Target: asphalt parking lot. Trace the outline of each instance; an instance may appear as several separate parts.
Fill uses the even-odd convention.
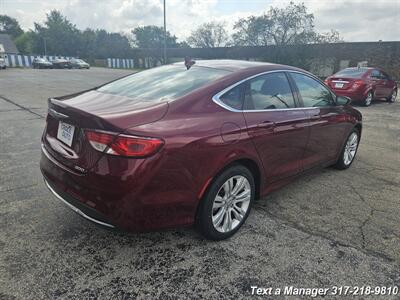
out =
[[[340,286],[400,286],[400,104],[375,103],[369,108],[359,107],[364,117],[363,135],[356,160],[349,170],[340,171],[330,168],[310,173],[256,203],[248,220],[239,233],[227,241],[211,242],[204,240],[191,228],[141,234],[117,233],[100,228],[81,218],[52,196],[43,183],[38,165],[40,157],[40,138],[45,122],[44,117],[47,110],[47,98],[79,91],[125,75],[133,71],[93,68],[89,70],[37,70],[9,69],[0,73],[0,299],[95,298],[131,299],[136,298],[160,299],[173,298],[248,298],[251,294],[251,286],[282,288],[289,285],[308,288]],[[380,299],[399,299],[394,296]],[[283,295],[272,299],[286,299]]]

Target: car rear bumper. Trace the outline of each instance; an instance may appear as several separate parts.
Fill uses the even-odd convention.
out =
[[[105,217],[100,214],[95,210],[83,204],[66,193],[60,190],[54,185],[50,183],[45,178],[44,181],[48,189],[60,200],[65,204],[72,210],[80,215],[86,219],[100,225],[112,228],[116,227],[108,222]]]
[[[40,168],[47,186],[54,195],[83,217],[101,225],[137,232],[182,226],[193,225],[198,199],[182,189],[176,190],[173,185],[174,177],[164,173],[163,163],[160,158],[155,157],[144,160],[126,160],[114,161],[118,158],[106,156],[101,159],[96,166],[83,175],[71,170],[53,157],[46,150],[42,149]]]
[[[366,97],[366,93],[363,92],[365,91],[355,90],[356,91],[352,90],[351,91],[347,90],[333,89],[332,90],[335,94],[339,96],[343,96],[348,97],[354,101],[360,101],[364,99]]]

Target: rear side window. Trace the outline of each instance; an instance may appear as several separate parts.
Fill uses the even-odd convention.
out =
[[[381,72],[378,70],[374,69],[373,71],[372,69],[371,76],[373,78],[380,78],[381,76]]]
[[[242,85],[238,85],[227,92],[220,97],[220,100],[225,104],[232,108],[239,110],[241,110],[243,107],[242,89]]]
[[[245,95],[245,109],[249,110],[283,109],[292,108],[295,108],[295,103],[291,89],[286,75],[282,72],[273,73],[262,75],[248,81],[246,86]]]
[[[188,70],[182,65],[168,65],[143,71],[110,83],[98,89],[99,92],[107,93],[117,95],[130,97],[134,101],[159,102],[164,101],[173,100],[226,75],[230,74],[229,71],[211,68],[197,66],[195,65]]]
[[[335,74],[334,77],[339,77],[356,78],[360,78],[369,70],[366,68],[347,68],[349,69],[344,69]]]
[[[290,73],[297,86],[301,97],[303,101],[304,107],[319,107],[330,106],[334,104],[332,95],[330,91],[318,81],[308,76],[302,74],[296,73]]]

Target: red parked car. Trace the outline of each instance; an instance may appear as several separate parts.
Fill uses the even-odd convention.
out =
[[[374,99],[384,98],[389,102],[395,102],[397,95],[397,85],[395,81],[390,78],[388,74],[377,68],[363,67],[361,68],[346,68],[331,76],[326,79],[325,83],[334,91],[336,95],[346,96],[350,98],[354,101],[362,102],[366,106],[370,106]]]
[[[195,62],[188,70],[182,62],[137,73],[88,91],[49,100],[47,124],[42,137],[41,169],[47,186],[57,197],[82,216],[99,224],[131,231],[139,231],[196,224],[197,228],[208,238],[218,240],[226,238],[235,233],[247,218],[254,200],[285,184],[297,175],[311,168],[334,165],[342,170],[348,168],[355,157],[362,130],[361,113],[348,105],[349,99],[335,96],[320,80],[308,72],[293,67],[257,62],[225,60]]]

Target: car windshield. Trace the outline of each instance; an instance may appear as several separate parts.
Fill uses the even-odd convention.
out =
[[[75,59],[71,61],[74,61],[72,62],[80,63],[84,63],[84,61],[80,59]]]
[[[350,68],[342,70],[335,74],[335,77],[344,77],[355,78],[359,78],[363,76],[368,70],[367,68]]]
[[[173,100],[190,92],[214,80],[222,77],[230,73],[229,71],[205,67],[193,66],[188,71],[184,65],[167,65],[140,72],[116,81],[108,84],[98,89],[101,92],[130,97],[137,98],[141,101],[155,102],[165,100]]]

